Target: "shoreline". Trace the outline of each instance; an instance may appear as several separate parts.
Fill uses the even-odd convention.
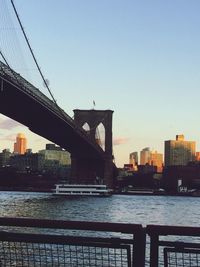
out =
[[[113,192],[113,195],[125,195],[132,196],[130,195],[137,196],[175,196],[180,197],[178,196],[191,197],[200,197],[200,193],[196,193],[198,194],[188,192],[180,193],[172,192],[174,193],[160,192],[156,192],[145,190],[144,191],[124,192]],[[19,187],[15,188],[5,187],[0,187],[0,192],[19,192],[44,193],[52,193],[52,189],[50,188],[32,188],[34,187],[27,188]]]

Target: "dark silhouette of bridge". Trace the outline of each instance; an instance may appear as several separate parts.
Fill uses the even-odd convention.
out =
[[[46,96],[38,89],[4,63],[0,61],[0,113],[1,113],[21,123],[29,128],[33,132],[57,144],[71,153],[72,161],[72,177],[74,182],[89,182],[94,181],[97,176],[105,180],[103,182],[112,188],[113,182],[113,175],[115,167],[112,158],[112,111],[96,111],[92,110],[85,113],[84,118],[80,124],[80,111],[79,114],[79,119],[77,119],[77,112],[74,120],[53,101]],[[82,127],[82,123],[90,121],[93,115],[93,124],[96,128],[99,122],[102,122],[98,114],[105,114],[108,119],[107,124],[104,124],[106,132],[109,132],[105,141],[106,145],[105,151],[95,142],[95,138],[93,134],[88,135]]]

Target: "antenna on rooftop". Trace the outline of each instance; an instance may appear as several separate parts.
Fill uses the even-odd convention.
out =
[[[93,99],[93,110],[96,105],[95,101]]]

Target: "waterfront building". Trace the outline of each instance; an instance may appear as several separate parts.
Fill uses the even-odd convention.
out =
[[[188,188],[189,189],[200,189],[200,166],[199,162],[191,162],[186,166],[169,166],[164,169],[163,174],[163,182],[164,186],[168,191],[172,190],[177,191],[177,188],[181,185]]]
[[[0,153],[0,167],[5,167],[3,166],[9,165],[9,161],[11,154],[11,153],[9,149],[6,149],[2,150],[2,153]]]
[[[138,159],[138,152],[133,152],[129,154],[129,164],[132,164],[133,167],[132,167],[134,171],[137,171]]]
[[[190,161],[194,161],[195,159],[195,155],[196,145],[195,141],[187,141],[184,139],[184,135],[176,135],[176,140],[171,140],[165,141],[165,166],[175,166],[179,165],[182,166],[186,166]]]
[[[144,148],[140,153],[140,165],[143,165],[150,164],[150,153],[151,155],[150,148],[148,147]]]
[[[20,154],[24,154],[26,152],[27,146],[27,140],[24,135],[23,133],[19,133],[18,135],[17,133],[16,142],[14,144],[14,153]]]
[[[15,167],[18,171],[23,172],[38,172],[42,171],[44,163],[44,157],[43,155],[38,153],[27,152],[24,154],[14,154],[10,157],[9,164],[13,167]]]
[[[138,173],[145,174],[152,173],[156,173],[157,171],[157,167],[149,164],[149,163],[144,164],[146,165],[138,165]]]
[[[163,154],[159,153],[156,151],[151,151],[150,156],[150,165],[153,166],[157,167],[157,172],[162,172],[163,168]]]
[[[61,147],[54,145],[56,144],[47,144],[46,147],[46,149],[42,150],[39,151],[40,154],[44,155],[45,162],[46,161],[50,161],[48,164],[51,162],[55,165],[55,162],[59,162],[57,163],[60,165],[71,165],[71,160],[70,153],[65,150],[64,151]],[[54,163],[52,162],[54,161],[55,161]]]
[[[70,177],[71,165],[71,158],[70,153],[64,150],[60,147],[55,145],[56,144],[46,144],[46,149],[38,151],[40,152],[38,153],[44,156],[43,171],[46,173],[48,173],[57,177],[65,179]]]

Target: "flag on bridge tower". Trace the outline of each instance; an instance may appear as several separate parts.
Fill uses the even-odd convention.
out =
[[[93,101],[93,110],[96,104],[94,100]]]

